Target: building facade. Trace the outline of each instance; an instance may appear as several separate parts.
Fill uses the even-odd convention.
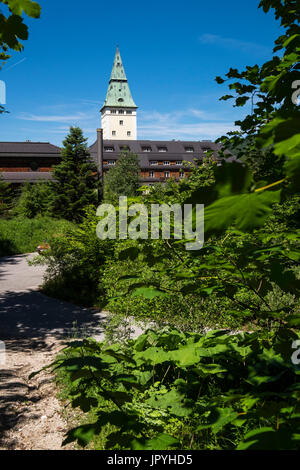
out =
[[[212,156],[218,160],[219,145],[210,141],[154,141],[137,139],[137,108],[130,91],[119,49],[117,48],[105,100],[101,112],[102,129],[97,129],[97,139],[89,148],[90,153],[96,164],[100,176],[104,176],[116,163],[121,154],[127,151],[137,154],[139,158],[141,184],[152,184],[165,181],[169,178],[173,178],[177,181],[188,175],[190,169],[186,162],[193,166],[195,159],[202,161],[206,151],[212,151]],[[47,181],[52,179],[51,169],[61,161],[61,152],[60,148],[47,142],[0,142],[0,174],[4,180],[16,184],[27,182]],[[228,151],[226,160],[236,159]]]

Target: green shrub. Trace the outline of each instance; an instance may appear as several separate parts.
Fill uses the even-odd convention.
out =
[[[57,237],[63,236],[72,225],[71,223],[64,220],[60,220],[47,217],[38,217],[31,219],[19,216],[8,220],[0,220],[0,256],[28,253],[36,251],[37,246],[44,242],[52,243],[50,242]]]

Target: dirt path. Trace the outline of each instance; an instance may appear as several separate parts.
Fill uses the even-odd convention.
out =
[[[50,374],[45,372],[28,381],[29,374],[52,362],[63,346],[65,341],[73,335],[88,334],[98,339],[103,339],[106,317],[105,313],[83,308],[42,295],[38,290],[43,279],[44,267],[28,266],[27,259],[31,255],[0,258],[0,340],[5,346],[5,354],[0,350],[0,449],[52,450],[60,449],[67,427],[61,403],[56,398],[57,391]]]
[[[44,268],[40,266],[28,266],[27,259],[33,255],[19,255],[0,259],[0,449],[52,450],[61,449],[61,445],[68,427],[62,405],[56,397],[57,390],[49,372],[43,372],[29,381],[29,374],[52,362],[56,355],[63,347],[66,340],[75,336],[91,336],[98,340],[102,340],[107,322],[107,312],[98,312],[92,309],[83,308],[45,296],[38,291],[43,279]],[[133,336],[141,334],[142,330],[135,326]],[[5,346],[5,357],[1,349],[1,341]]]
[[[56,388],[49,373],[43,372],[29,381],[28,376],[31,372],[37,370],[50,363],[62,346],[55,338],[48,337],[46,342],[32,339],[28,341],[22,340],[22,351],[15,347],[15,339],[6,341],[7,350],[5,368],[1,375],[4,380],[0,387],[0,428],[2,432],[0,436],[0,449],[29,450],[59,450],[68,426],[62,415],[62,407],[56,396]]]

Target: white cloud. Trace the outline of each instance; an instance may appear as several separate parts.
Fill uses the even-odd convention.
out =
[[[155,111],[148,113],[142,112],[138,121],[138,134],[139,138],[150,139],[177,139],[197,140],[210,139],[214,140],[228,132],[236,129],[233,123],[226,120],[218,119],[214,116],[201,110],[188,110],[176,111],[173,113],[160,113]]]
[[[220,46],[227,49],[237,49],[243,52],[252,53],[263,55],[270,54],[271,49],[265,46],[252,42],[244,41],[233,38],[228,38],[213,34],[204,34],[199,37],[199,41],[203,44],[207,44]]]
[[[24,113],[16,117],[19,119],[26,120],[26,121],[45,122],[66,122],[82,120],[86,120],[91,118],[90,114],[79,112],[76,113],[68,115],[42,115],[28,114]]]

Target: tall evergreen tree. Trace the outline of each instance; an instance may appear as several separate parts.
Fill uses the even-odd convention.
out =
[[[115,166],[111,168],[104,178],[104,199],[106,202],[117,203],[119,196],[123,196],[132,197],[136,195],[139,184],[139,172],[140,170],[138,157],[135,153],[125,152],[121,154],[121,155]]]
[[[11,184],[8,183],[3,181],[1,174],[0,175],[0,216],[6,215],[9,210],[10,210],[12,206],[13,194]]]
[[[96,165],[92,162],[87,147],[87,139],[84,137],[81,129],[77,127],[70,127],[70,131],[63,143],[61,163],[54,168],[53,175],[55,180],[52,185],[53,191],[53,204],[52,208],[55,216],[59,216],[68,220],[79,222],[84,214],[84,208],[89,205],[97,204],[97,194],[98,182]]]

